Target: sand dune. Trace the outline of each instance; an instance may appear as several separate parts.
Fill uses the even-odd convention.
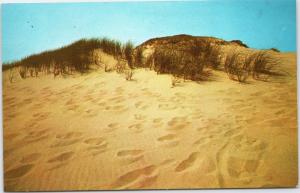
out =
[[[51,75],[31,78],[10,83],[5,72],[3,76],[4,167],[5,191],[30,191],[124,189],[171,189],[180,188],[289,187],[297,185],[297,111],[296,80],[296,56],[292,54],[282,54],[284,70],[289,72],[290,76],[272,78],[269,82],[251,81],[247,84],[243,84],[229,80],[224,72],[213,71],[214,80],[198,83],[190,81],[183,82],[179,85],[172,88],[170,75],[157,75],[156,72],[143,69],[136,69],[132,81],[126,81],[123,75],[112,72],[97,71],[81,76],[54,79]]]

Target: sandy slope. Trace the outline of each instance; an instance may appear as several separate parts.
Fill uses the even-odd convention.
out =
[[[80,190],[140,188],[144,189],[183,188],[253,187],[262,187],[295,186],[297,182],[297,138],[296,59],[295,54],[285,54],[283,67],[292,75],[285,77],[277,77],[269,82],[251,81],[247,85],[229,80],[223,72],[214,72],[214,80],[202,83],[184,82],[175,88],[171,88],[171,75],[158,75],[154,72],[141,69],[135,70],[134,81],[126,81],[123,75],[112,72],[108,73],[97,71],[84,76],[53,79],[52,75],[18,81],[11,84],[7,79],[7,74],[3,75],[4,125],[4,158],[5,190]]]

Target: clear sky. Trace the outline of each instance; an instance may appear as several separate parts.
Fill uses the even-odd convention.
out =
[[[275,47],[285,51],[296,51],[296,0],[202,0],[204,1],[160,2],[132,2],[90,3],[76,3],[2,4],[2,61],[6,62],[20,59],[28,55],[46,50],[60,47],[82,38],[99,37],[107,37],[117,39],[123,41],[131,40],[136,45],[151,38],[170,35],[181,34],[188,34],[200,36],[214,36],[227,40],[240,39],[251,47],[256,48],[268,48]]]

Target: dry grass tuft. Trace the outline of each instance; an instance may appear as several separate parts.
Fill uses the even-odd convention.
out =
[[[125,79],[129,81],[131,81],[134,73],[132,69],[126,69],[125,72]]]
[[[269,75],[274,75],[279,74],[273,69],[280,64],[280,60],[276,58],[273,57],[269,52],[265,51],[259,51],[252,53],[245,56],[240,53],[234,52],[228,55],[226,58],[224,66],[225,70],[228,75],[230,79],[239,81],[240,82],[246,82],[247,78],[251,75],[252,75],[253,79],[266,81],[271,76]]]

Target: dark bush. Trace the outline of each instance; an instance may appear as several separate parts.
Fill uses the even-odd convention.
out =
[[[233,40],[230,42],[235,43],[243,47],[247,48],[249,47],[240,40]]]
[[[269,50],[276,52],[280,52],[280,50],[276,48],[272,48]]]

